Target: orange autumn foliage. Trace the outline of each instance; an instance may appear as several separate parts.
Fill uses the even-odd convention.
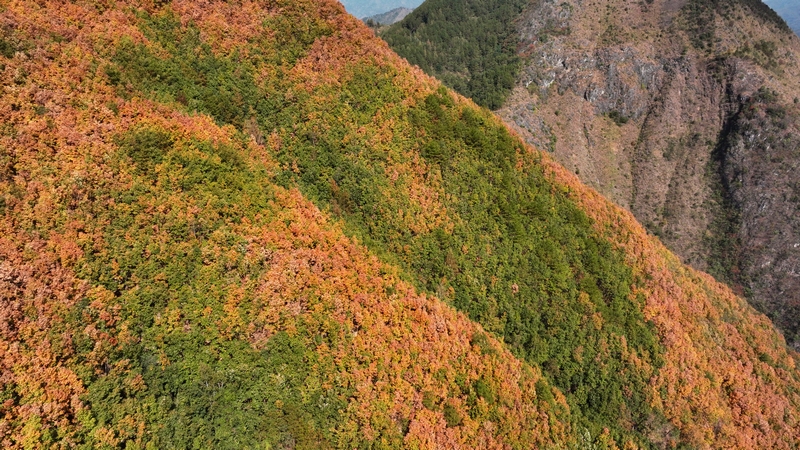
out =
[[[110,242],[111,212],[130,220],[127,241],[145,237],[145,260],[158,250],[203,247],[203,268],[219,264],[234,274],[236,258],[264,271],[223,280],[206,290],[223,292],[206,300],[203,291],[188,301],[173,299],[156,314],[157,344],[170,336],[189,336],[197,327],[225,342],[242,341],[254,352],[265,351],[278,334],[300,339],[317,362],[307,383],[348,392],[337,423],[319,432],[331,445],[351,448],[362,442],[423,448],[511,448],[565,446],[579,442],[581,430],[574,429],[564,395],[545,381],[539,368],[513,356],[506,345],[440,299],[416,289],[399,267],[381,259],[347,232],[335,210],[322,210],[295,188],[277,183],[278,154],[299,138],[292,129],[264,129],[261,138],[181,106],[181,101],[120,93],[103,70],[121,41],[153,46],[155,55],[166,54],[137,26],[139,9],[158,15],[162,2],[132,2],[123,6],[60,2],[4,1],[0,19],[8,40],[23,49],[2,61],[0,111],[0,195],[4,202],[0,223],[0,378],[3,382],[0,439],[8,449],[62,443],[144,447],[158,425],[131,398],[152,388],[134,368],[136,361],[117,355],[146,338],[124,312],[126,300],[147,282],[167,284],[167,274],[157,273],[152,280],[134,279],[116,291],[107,288],[87,270],[91,257],[107,262],[109,277],[122,280],[127,267]],[[800,383],[794,358],[769,322],[709,276],[687,269],[627,214],[578,182],[575,177],[531,148],[516,155],[519,172],[543,165],[552,178],[552,191],[564,192],[592,218],[595,230],[622,251],[637,280],[634,290],[645,298],[644,316],[655,325],[664,352],[664,366],[655,370],[621,340],[625,360],[653,372],[648,397],[680,433],[682,441],[699,448],[788,448],[799,441]],[[308,123],[321,136],[343,126],[342,144],[367,143],[365,151],[387,156],[379,171],[402,189],[377,188],[387,200],[383,207],[393,229],[406,228],[414,233],[451,232],[459,217],[449,209],[440,171],[422,157],[412,135],[423,132],[396,118],[437,90],[439,84],[400,59],[335,1],[172,2],[169,7],[181,25],[193,24],[214,55],[254,59],[257,45],[280,37],[262,24],[274,18],[300,16],[331,32],[315,39],[296,64],[286,67],[261,66],[255,80],[265,83],[286,75],[290,86],[283,98],[289,105],[308,94],[307,104],[322,105],[339,101],[339,87],[353,80],[356,69],[386,70],[400,95],[364,119],[353,109],[339,117],[323,107],[303,109],[293,120]],[[222,157],[203,155],[196,142],[229,149],[271,197],[266,206],[251,198],[217,210],[216,196],[195,197],[163,163],[142,174],[120,154],[119,137],[145,128],[170,136],[181,156],[212,164]],[[132,397],[119,401],[119,418],[94,424],[88,394],[95,380],[117,377]],[[191,223],[199,217],[218,220],[237,241],[231,245],[219,235],[202,240],[199,224],[177,239],[169,225]],[[668,448],[679,440],[667,430],[647,438]],[[633,442],[615,443],[606,429],[595,438],[609,447],[634,447]],[[158,365],[161,370],[179,364],[160,346]],[[140,192],[139,198],[125,204],[109,192]],[[479,384],[496,397],[469,396]],[[590,320],[601,329],[604,319],[598,312]],[[470,108],[471,103],[456,96],[457,106]]]

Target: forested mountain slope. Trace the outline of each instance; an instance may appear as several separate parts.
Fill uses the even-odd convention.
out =
[[[523,3],[524,11],[503,22],[507,46],[494,52],[504,59],[518,58],[513,89],[497,112],[529,142],[554,153],[555,158],[586,182],[631,212],[686,262],[727,282],[775,321],[792,344],[800,347],[800,213],[799,174],[800,130],[800,41],[773,11],[757,0],[657,0],[633,4],[620,0],[554,2],[538,0]],[[435,76],[449,69],[429,68],[427,57],[470,45],[460,35],[473,36],[474,30],[496,26],[493,14],[476,15],[466,22],[458,19],[460,8],[442,0],[428,0],[417,11],[436,11],[435,15],[412,14],[383,35],[396,51]],[[466,89],[444,77],[443,81],[480,102],[484,98],[472,92],[482,89],[495,90],[498,84],[490,82],[476,88]],[[456,67],[474,67],[492,56],[460,59]],[[521,4],[515,0],[490,0],[509,9],[519,10]],[[425,25],[402,40],[420,19]],[[434,29],[451,30],[445,37],[429,32]]]
[[[585,448],[690,447],[793,448],[800,440],[800,379],[794,357],[770,322],[721,284],[685,266],[625,213],[508,131],[496,118],[404,63],[334,0],[241,2],[97,3],[23,2],[2,3],[0,183],[0,440],[5,448],[69,447],[152,448]]]
[[[427,0],[403,20],[383,32],[381,36],[396,52],[463,95],[469,97],[482,106],[495,109],[501,106],[515,84],[515,78],[521,66],[521,60],[517,57],[514,22],[526,8],[528,0],[469,0],[454,2],[446,0]]]

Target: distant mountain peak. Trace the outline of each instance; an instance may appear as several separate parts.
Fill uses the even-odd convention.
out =
[[[371,16],[378,15],[399,7],[409,8],[413,9],[421,4],[424,0],[339,0],[346,9],[348,13],[358,18],[366,18]]]
[[[384,26],[396,23],[402,20],[413,11],[413,9],[404,7],[398,7],[387,12],[363,18],[363,21],[368,24],[371,22],[375,24]]]

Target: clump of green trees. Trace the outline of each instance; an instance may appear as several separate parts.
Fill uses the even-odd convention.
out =
[[[480,105],[493,109],[500,108],[512,88],[521,65],[520,59],[517,55],[514,21],[521,14],[528,2],[524,0],[471,0],[455,2],[444,0],[428,0],[403,20],[395,24],[381,35],[396,52],[463,95],[471,98]]]

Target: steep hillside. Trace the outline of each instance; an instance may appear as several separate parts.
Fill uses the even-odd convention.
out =
[[[668,448],[677,447],[794,448],[800,441],[800,379],[794,357],[770,322],[722,285],[682,264],[626,214],[512,134],[490,114],[407,65],[335,1],[289,1],[80,4],[21,2],[2,4],[0,173],[0,438],[4,448],[70,447],[155,448],[569,448]]]
[[[554,153],[555,158],[588,183],[630,211],[688,263],[729,283],[780,326],[789,341],[800,348],[800,247],[794,245],[800,242],[797,154],[800,143],[800,105],[796,102],[800,86],[800,41],[774,12],[758,1],[656,0],[635,5],[620,0],[551,2],[542,0],[528,3],[525,11],[505,22],[515,28],[517,56],[525,61],[516,77],[516,87],[497,112],[529,142]],[[434,38],[410,46],[396,45],[392,36],[411,24],[411,16],[386,33],[387,41],[401,54],[428,71],[413,51],[434,48],[449,49],[460,41]],[[419,9],[442,5],[441,19],[449,17],[445,2],[430,0]],[[507,0],[500,2],[516,9],[518,2]],[[476,19],[493,25],[493,16]],[[459,21],[443,19],[454,27]]]

